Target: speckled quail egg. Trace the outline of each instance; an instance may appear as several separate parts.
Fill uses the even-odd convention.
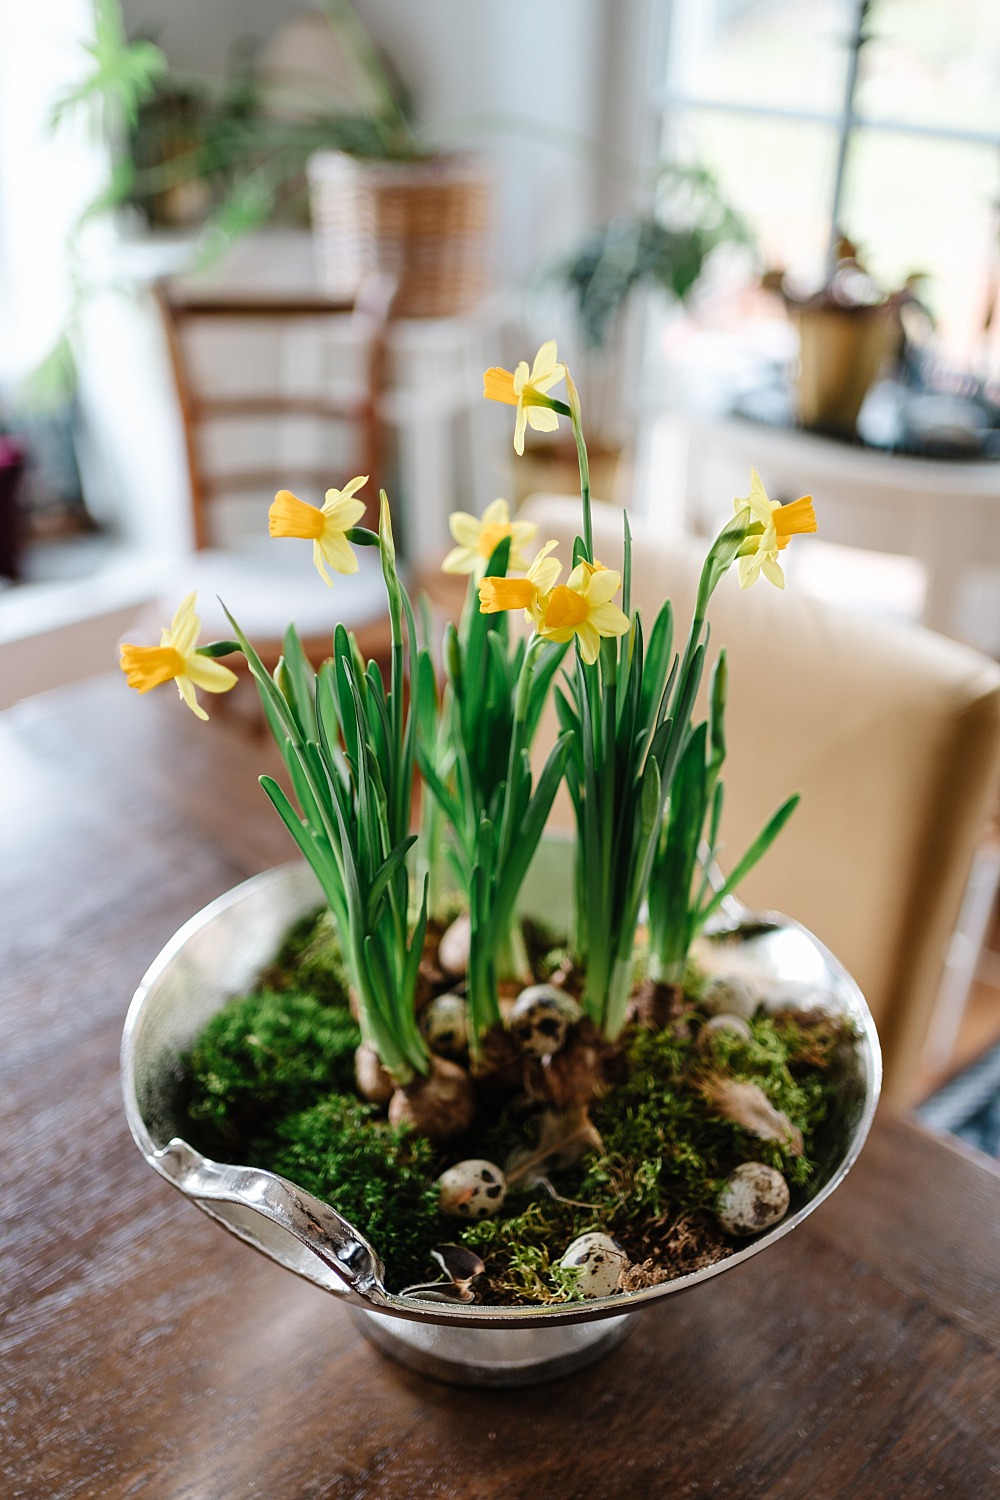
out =
[[[702,1007],[709,1015],[722,1014],[739,1016],[749,1020],[755,1012],[760,999],[753,987],[740,973],[718,974],[709,984],[702,999]]]
[[[787,1182],[780,1172],[760,1162],[741,1163],[728,1177],[719,1195],[716,1206],[717,1215],[723,1227],[731,1234],[745,1236],[757,1233],[772,1227],[784,1217],[789,1207],[790,1196]]]
[[[609,1235],[599,1232],[590,1232],[580,1236],[572,1242],[564,1253],[559,1263],[561,1267],[578,1271],[574,1286],[584,1298],[599,1298],[609,1296],[615,1292],[627,1260],[625,1253]]]
[[[420,1015],[420,1029],[432,1052],[459,1061],[467,1055],[468,1049],[466,1003],[461,997],[452,993],[447,993],[435,997],[425,1006]]]
[[[441,936],[438,948],[438,963],[441,969],[452,975],[464,975],[468,968],[471,933],[470,920],[468,914],[463,914],[454,920]]]
[[[466,1159],[447,1169],[437,1180],[440,1212],[446,1216],[464,1220],[475,1221],[495,1215],[501,1207],[506,1196],[507,1184],[504,1174],[495,1164],[483,1159]]]
[[[557,1051],[564,1043],[569,1026],[581,1017],[581,1011],[572,998],[551,985],[544,984],[531,986],[521,991],[508,1017],[508,1028],[522,1050],[538,1057],[548,1056]]]
[[[752,1041],[752,1034],[749,1024],[742,1016],[732,1014],[720,1013],[710,1017],[704,1024],[701,1032],[709,1039],[715,1034],[721,1031],[729,1032],[738,1036],[746,1042]]]

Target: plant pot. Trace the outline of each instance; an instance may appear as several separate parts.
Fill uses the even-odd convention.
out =
[[[851,1019],[856,1035],[808,1191],[795,1190],[786,1219],[712,1266],[641,1291],[557,1305],[505,1307],[434,1303],[388,1292],[376,1247],[331,1207],[271,1172],[207,1160],[182,1139],[175,1100],[180,1059],[227,998],[246,989],[273,956],[290,924],[323,903],[313,876],[303,863],[268,871],[227,892],[196,915],[171,939],[144,976],[129,1010],[121,1049],[125,1109],[134,1139],[151,1167],[232,1233],[349,1305],[359,1328],[376,1347],[413,1370],[455,1383],[484,1386],[528,1385],[579,1369],[620,1343],[644,1309],[736,1267],[786,1235],[837,1187],[858,1155],[875,1113],[882,1064],[874,1025],[858,986],[817,940],[792,920],[772,915],[745,915],[716,936],[751,953],[781,984],[807,986],[826,1008]],[[570,845],[544,844],[523,888],[523,906],[568,915]]]
[[[881,305],[850,308],[822,307],[799,307],[794,311],[800,338],[800,366],[798,380],[798,414],[804,427],[854,437],[860,406],[883,364],[899,355],[901,330],[898,307],[894,302]]]
[[[365,161],[338,151],[316,152],[308,166],[311,207],[320,284],[330,296],[353,293],[365,275],[374,272],[392,277],[398,285],[392,313],[399,318],[436,318],[456,316],[474,309],[486,289],[491,189],[485,167],[474,156],[441,154],[419,161]]]

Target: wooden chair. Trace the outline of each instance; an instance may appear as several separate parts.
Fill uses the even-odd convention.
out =
[[[381,660],[386,654],[389,637],[385,593],[375,549],[358,551],[359,572],[327,589],[312,568],[308,542],[269,539],[266,514],[277,488],[289,488],[318,505],[329,486],[340,488],[357,474],[369,474],[369,483],[358,497],[367,503],[365,525],[377,526],[379,487],[386,484],[386,454],[379,414],[385,355],[385,335],[395,286],[384,278],[370,278],[354,298],[337,301],[314,294],[298,295],[177,280],[161,280],[154,289],[176,386],[189,473],[194,557],[184,563],[185,589],[197,588],[205,634],[232,634],[218,600],[230,608],[268,665],[277,660],[284,628],[294,619],[309,657],[317,662],[329,653],[333,627],[340,621],[356,633],[363,653]]]

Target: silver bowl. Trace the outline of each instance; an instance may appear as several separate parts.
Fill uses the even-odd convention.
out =
[[[409,1368],[455,1383],[488,1386],[525,1385],[553,1378],[589,1363],[620,1343],[648,1304],[669,1298],[736,1267],[788,1234],[840,1184],[864,1144],[876,1108],[881,1078],[881,1058],[875,1027],[859,988],[833,956],[799,924],[775,914],[741,914],[729,918],[710,938],[767,971],[776,994],[847,1016],[858,1037],[843,1057],[837,1105],[825,1127],[811,1185],[795,1192],[787,1218],[715,1265],[644,1290],[597,1300],[549,1306],[494,1307],[421,1301],[388,1292],[378,1252],[355,1226],[295,1184],[267,1171],[208,1160],[184,1141],[175,1103],[181,1060],[212,1016],[235,994],[246,992],[273,957],[292,922],[323,903],[315,878],[305,864],[296,863],[264,872],[222,895],[189,920],[156,957],[135,994],[125,1024],[121,1057],[125,1108],[132,1133],[147,1162],[203,1211],[247,1243],[346,1303],[367,1339]],[[545,912],[550,922],[569,907],[569,863],[564,850],[544,848],[524,887],[523,909]]]

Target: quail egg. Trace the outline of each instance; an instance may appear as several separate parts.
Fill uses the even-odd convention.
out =
[[[719,1195],[716,1206],[717,1215],[723,1227],[733,1235],[746,1236],[769,1229],[779,1222],[787,1212],[790,1200],[788,1184],[780,1172],[759,1162],[742,1163],[728,1177]]]
[[[610,1296],[617,1289],[621,1273],[628,1261],[625,1253],[610,1236],[601,1232],[590,1232],[576,1238],[563,1254],[559,1263],[561,1267],[578,1272],[575,1282],[576,1289],[583,1297],[592,1299]]]
[[[523,1051],[539,1057],[549,1056],[563,1046],[569,1026],[581,1017],[581,1010],[571,998],[550,984],[529,986],[520,993],[508,1017],[508,1028]]]
[[[437,1180],[440,1212],[447,1217],[475,1221],[494,1216],[503,1205],[507,1189],[506,1179],[502,1171],[491,1162],[481,1159],[466,1159],[447,1169]]]
[[[459,996],[449,992],[435,997],[425,1006],[420,1015],[420,1029],[432,1051],[449,1058],[459,1060],[464,1059],[468,1051],[466,1002]]]
[[[702,1000],[702,1008],[710,1015],[719,1014],[734,1015],[749,1019],[754,1015],[758,1004],[758,995],[750,983],[740,973],[719,974],[709,983]]]
[[[470,920],[468,914],[463,914],[454,920],[441,936],[438,948],[438,963],[441,969],[452,975],[464,975],[468,968],[471,933]]]
[[[709,1038],[714,1034],[721,1031],[726,1031],[736,1035],[746,1042],[752,1041],[752,1034],[749,1024],[742,1016],[724,1013],[712,1015],[704,1024],[701,1033]]]

